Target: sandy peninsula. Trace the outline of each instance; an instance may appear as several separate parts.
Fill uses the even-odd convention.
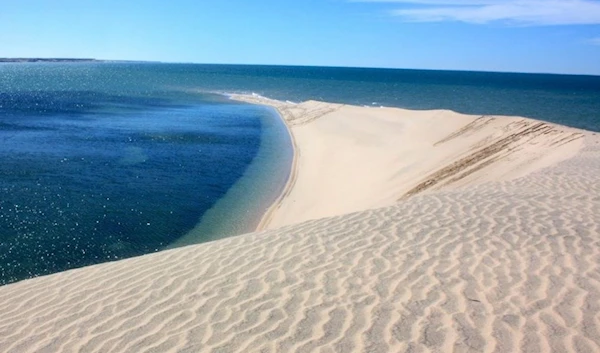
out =
[[[276,107],[286,122],[295,142],[294,170],[284,193],[263,219],[262,231],[115,262],[69,271],[0,287],[0,352],[525,352],[600,352],[600,137],[594,133],[518,117],[468,116],[446,111],[411,111],[393,108],[369,108],[310,101],[299,104],[275,101],[253,95],[232,98]]]
[[[285,192],[261,223],[261,227],[271,229],[308,220],[340,215],[367,209],[389,206],[418,193],[433,192],[440,189],[449,190],[491,181],[512,180],[574,156],[581,147],[585,133],[578,130],[526,118],[465,115],[446,110],[432,111],[414,111],[395,108],[360,107],[311,101],[298,104],[278,101],[255,95],[232,95],[233,99],[272,106],[277,109],[287,124],[295,144],[295,157],[292,175]]]

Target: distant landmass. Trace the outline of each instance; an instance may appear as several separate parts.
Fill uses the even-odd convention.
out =
[[[102,60],[100,60],[85,58],[0,58],[0,63],[3,62],[98,62]]]

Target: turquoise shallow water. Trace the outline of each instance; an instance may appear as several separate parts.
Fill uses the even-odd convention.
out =
[[[393,106],[414,109],[448,109],[471,114],[520,115],[600,132],[600,77],[523,74],[343,68],[207,65],[142,63],[39,63],[35,64],[0,64],[0,266],[0,284],[77,267],[204,241],[252,230],[262,213],[282,188],[288,175],[291,151],[285,129],[273,109],[233,102],[218,93],[256,93],[276,99],[299,101],[311,99],[370,106]]]

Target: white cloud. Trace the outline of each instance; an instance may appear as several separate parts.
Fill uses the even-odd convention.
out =
[[[600,24],[600,0],[466,0],[462,1],[458,0],[357,0],[363,2],[395,3],[403,7],[390,11],[394,15],[415,22],[430,22],[455,21],[480,24],[494,22],[500,22],[521,25],[571,25]]]
[[[596,38],[589,39],[588,42],[589,44],[596,45],[600,46],[600,37],[596,37]]]

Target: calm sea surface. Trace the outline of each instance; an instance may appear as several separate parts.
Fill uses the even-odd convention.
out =
[[[0,284],[102,262],[158,251],[170,247],[196,243],[252,230],[264,211],[279,193],[287,178],[292,154],[285,128],[273,109],[232,102],[219,93],[256,93],[273,98],[300,102],[310,99],[370,106],[393,106],[414,109],[449,109],[470,114],[520,115],[600,132],[600,77],[436,71],[302,67],[244,66],[140,63],[33,63],[29,64],[0,64]]]

